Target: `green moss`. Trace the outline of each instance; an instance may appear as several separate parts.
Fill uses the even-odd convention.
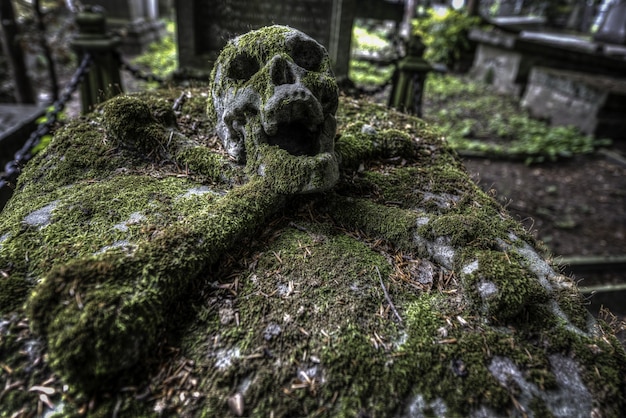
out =
[[[343,168],[355,168],[365,161],[378,158],[389,158],[401,156],[405,158],[411,158],[415,156],[417,152],[417,146],[412,137],[407,133],[394,129],[385,129],[380,132],[371,133],[363,132],[364,122],[358,122],[350,125],[342,131],[335,145],[335,150],[341,163]]]
[[[63,186],[69,185],[81,179],[101,177],[103,173],[112,171],[117,167],[125,166],[124,159],[114,151],[114,145],[106,141],[101,127],[95,127],[87,121],[77,120],[68,124],[56,133],[46,152],[36,155],[33,163],[28,165],[20,178],[22,180],[18,184],[18,190],[25,189],[26,193],[30,192],[29,188],[38,189],[32,193],[38,195],[44,192],[51,192]]]
[[[159,335],[166,325],[165,315],[176,306],[202,268],[215,262],[220,254],[240,236],[249,233],[279,205],[281,200],[257,182],[250,182],[196,213],[165,227],[151,231],[150,239],[137,240],[137,247],[131,256],[119,250],[88,256],[53,268],[36,288],[28,304],[33,329],[47,336],[50,352],[51,364],[67,382],[79,385],[86,393],[106,383],[142,358],[154,347]]]
[[[234,272],[231,267],[225,272],[231,280],[235,277],[242,285],[234,307],[239,314],[241,326],[234,324],[220,325],[216,314],[205,328],[199,329],[195,337],[185,339],[194,352],[214,354],[224,347],[236,347],[241,350],[241,355],[228,370],[217,371],[211,368],[204,385],[210,395],[203,409],[226,414],[224,399],[229,396],[232,382],[253,378],[255,382],[245,394],[246,404],[256,405],[248,414],[259,415],[273,409],[278,416],[298,416],[310,413],[331,400],[334,392],[328,392],[326,383],[320,387],[320,376],[310,376],[317,381],[314,395],[307,388],[297,389],[291,387],[301,379],[299,372],[317,367],[324,376],[339,378],[340,374],[326,371],[328,367],[335,367],[335,362],[326,360],[326,353],[330,354],[335,343],[342,345],[335,337],[344,330],[352,335],[354,329],[360,329],[360,339],[375,332],[388,338],[398,335],[393,324],[374,314],[383,297],[374,266],[378,268],[384,278],[392,272],[388,261],[382,256],[354,238],[337,233],[333,228],[300,220],[282,223],[253,250],[259,255],[252,268],[244,266]],[[268,339],[265,331],[270,323],[279,326],[281,331]],[[272,357],[244,361],[245,356],[253,356],[262,349]],[[207,335],[220,344],[216,347],[207,346]],[[311,362],[310,357],[317,357],[321,363]],[[221,303],[217,302],[213,312],[219,311]],[[278,369],[273,365],[278,361],[282,365]]]
[[[455,202],[454,208],[448,212],[435,217],[427,224],[420,228],[420,234],[431,240],[437,237],[448,237],[451,245],[455,248],[496,249],[498,246],[497,239],[506,239],[510,230],[515,227],[510,219],[503,218],[500,212],[489,206],[469,205],[462,202]]]
[[[28,294],[29,286],[24,280],[15,275],[8,275],[10,276],[0,281],[0,314],[3,314],[11,312],[19,308],[23,303]]]
[[[261,174],[265,177],[267,184],[277,193],[288,195],[293,195],[307,189],[318,190],[328,187],[328,179],[337,178],[337,170],[332,161],[323,155],[310,157],[295,157],[277,146],[271,146],[267,144],[260,144],[258,151],[263,157],[249,158],[246,170],[250,175]]]
[[[626,371],[626,355],[624,348],[614,336],[606,334],[605,324],[599,321],[598,326],[599,338],[586,337],[567,332],[562,328],[555,328],[550,338],[551,348],[554,352],[562,351],[571,352],[580,365],[580,376],[590,392],[594,394],[594,407],[604,409],[608,416],[620,416],[623,407],[619,401],[614,403],[607,402],[608,399],[622,399],[626,390],[626,383],[624,379]]]
[[[545,391],[559,390],[550,362],[554,355],[574,359],[599,411],[615,416],[623,405],[626,354],[602,323],[585,334],[583,310],[573,288],[551,279],[551,295],[527,269],[514,244],[506,253],[500,250],[511,232],[530,243],[528,235],[488,196],[478,190],[437,135],[419,120],[373,105],[344,98],[339,115],[338,154],[348,156],[338,186],[327,193],[284,198],[312,178],[301,175],[306,167],[292,165],[276,147],[261,148],[270,162],[244,168],[228,163],[212,145],[212,131],[192,128],[193,123],[208,124],[206,117],[178,115],[179,137],[152,156],[112,137],[111,132],[129,133],[115,122],[105,129],[102,112],[68,126],[27,169],[18,193],[0,217],[0,268],[3,272],[0,302],[10,301],[0,320],[0,363],[14,370],[9,379],[25,380],[25,389],[44,381],[54,372],[69,415],[95,398],[93,415],[150,416],[158,405],[165,415],[232,416],[227,399],[235,393],[243,394],[246,416],[388,416],[409,414],[409,407],[427,416],[445,406],[447,416],[464,416],[483,406],[504,415],[512,412],[521,387],[500,384],[488,369],[496,357],[512,362],[528,382]],[[450,269],[441,268],[417,243],[436,241],[445,235],[458,255]],[[166,133],[170,96],[145,97],[151,126]],[[43,339],[42,354],[53,371],[37,365],[21,353],[34,336],[21,322],[24,301],[32,330]],[[20,410],[37,411],[37,394],[15,389],[2,395],[10,414]],[[54,202],[49,224],[25,224],[24,217]],[[150,387],[159,400],[138,401],[132,387]],[[197,113],[201,95],[192,90],[183,109]],[[531,393],[530,410],[544,414],[550,406]],[[499,291],[491,295],[477,288],[489,280]],[[125,98],[121,106],[136,106],[144,116],[147,109]],[[360,133],[365,120],[377,133],[373,135]],[[277,178],[258,176],[261,169],[279,172]],[[75,172],[63,152],[77,160]],[[555,299],[567,317],[553,308]],[[0,385],[8,383],[2,367]],[[148,369],[150,382],[141,381]]]
[[[330,201],[329,210],[335,221],[347,228],[361,230],[371,236],[384,239],[403,249],[412,249],[416,246],[413,242],[413,235],[417,225],[418,214],[414,212],[405,210],[400,208],[383,206],[364,199],[336,197]]]
[[[472,253],[472,257],[478,264],[477,271],[464,276],[466,291],[472,296],[473,302],[479,312],[498,321],[504,322],[520,314],[523,310],[532,305],[547,303],[549,298],[547,290],[543,288],[535,276],[523,267],[520,261],[519,256],[498,251],[480,251]],[[473,260],[464,260],[468,262]]]
[[[380,203],[391,202],[402,207],[407,209],[420,207],[425,201],[424,196],[420,189],[423,182],[423,170],[417,167],[395,167],[390,170],[384,172],[370,171],[364,173],[357,179],[353,183],[352,188],[362,195],[370,195]]]
[[[250,87],[261,95],[263,104],[274,94],[274,85],[271,81],[269,71],[257,71],[245,77],[228,77],[227,72],[231,63],[235,57],[246,57],[236,64],[244,71],[249,71],[255,67],[261,68],[267,65],[274,56],[282,56],[292,62],[292,57],[287,55],[287,35],[292,29],[285,26],[274,25],[250,32],[230,41],[222,50],[212,70],[210,90],[214,95],[223,94],[226,88],[225,82],[227,81],[237,89]],[[328,55],[323,55],[318,70],[307,72],[303,78],[312,91],[337,91],[336,81],[331,75],[331,63]],[[217,124],[217,118],[213,101],[208,99],[206,112],[212,122]],[[220,79],[216,80],[217,71],[222,71]],[[317,98],[325,102],[330,98]],[[330,107],[337,106],[335,101]],[[329,112],[334,112],[334,109],[328,109]]]
[[[441,165],[436,167],[432,166],[427,168],[428,182],[429,190],[434,193],[443,193],[455,195],[464,195],[468,193],[476,194],[478,198],[480,194],[479,188],[473,183],[467,181],[467,173],[463,167],[457,164],[446,161],[441,161]]]
[[[218,182],[227,180],[233,176],[229,173],[232,169],[223,156],[204,146],[194,146],[196,147],[184,148],[177,153],[176,158],[181,165],[195,173],[205,176],[211,181]]]
[[[103,121],[109,138],[118,146],[131,148],[148,156],[163,155],[167,153],[166,133],[163,125],[157,122],[146,103],[140,99],[131,96],[121,95],[106,102],[103,107]]]
[[[574,326],[587,332],[591,313],[585,308],[585,302],[580,292],[573,286],[556,288],[553,295],[559,306]]]
[[[134,152],[116,151],[106,139],[113,130],[120,139],[135,133],[120,120],[111,121],[107,133],[86,123],[67,128],[55,140],[41,164],[50,166],[43,174],[53,183],[68,171],[73,176],[56,181],[75,181],[71,187],[56,189],[40,196],[33,179],[40,177],[35,169],[24,174],[32,180],[7,208],[11,215],[2,219],[0,229],[7,238],[3,241],[0,263],[11,275],[3,282],[2,297],[12,301],[1,306],[9,311],[21,304],[35,283],[29,282],[28,277],[45,277],[36,287],[28,305],[33,328],[48,337],[51,364],[66,381],[86,392],[111,383],[120,373],[138,362],[154,346],[165,328],[164,312],[176,304],[201,267],[216,260],[218,255],[231,244],[239,232],[246,233],[255,228],[258,211],[275,210],[274,194],[263,191],[265,186],[257,182],[249,194],[232,193],[225,199],[215,199],[215,193],[189,198],[182,197],[194,185],[183,178],[167,177],[163,179],[138,175],[113,174],[112,161],[117,167],[142,160]],[[39,228],[26,225],[21,221],[35,208],[44,206],[52,201],[58,202],[50,217],[50,224]],[[135,106],[144,117],[148,107],[136,99],[120,98],[115,106],[105,107],[105,117],[111,119],[122,116],[110,112]],[[59,151],[75,157],[76,170],[62,166],[66,159],[53,157]],[[217,202],[217,217],[206,212],[213,202]],[[150,119],[153,127],[163,133],[161,125]],[[218,175],[205,167],[198,167],[208,175]],[[120,249],[106,249],[106,245],[114,245],[121,243]],[[205,215],[209,223],[194,222]],[[31,252],[26,258],[19,255],[29,248]],[[101,178],[96,181],[86,180],[93,175]],[[96,151],[113,156],[108,160]],[[199,229],[187,228],[189,221]]]

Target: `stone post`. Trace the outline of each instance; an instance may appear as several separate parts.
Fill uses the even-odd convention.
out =
[[[420,37],[413,35],[409,42],[407,55],[399,61],[396,71],[393,77],[394,81],[389,99],[388,105],[401,111],[421,117],[422,113],[422,96],[427,73],[433,69],[423,57],[425,47]]]
[[[120,43],[119,38],[106,35],[106,20],[103,14],[91,11],[87,11],[78,15],[76,19],[79,33],[70,44],[81,61],[85,54],[90,54],[92,61],[90,69],[81,83],[81,109],[84,114],[91,111],[94,106],[122,92],[123,90],[120,73],[120,64],[116,49]]]

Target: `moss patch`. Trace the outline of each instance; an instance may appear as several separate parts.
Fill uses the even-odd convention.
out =
[[[465,276],[465,286],[479,312],[496,321],[506,322],[519,314],[530,305],[548,303],[548,292],[540,285],[535,276],[521,266],[517,255],[496,251],[480,251],[473,254],[477,263],[477,270]]]

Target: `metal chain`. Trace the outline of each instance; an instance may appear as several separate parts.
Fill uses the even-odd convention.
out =
[[[14,159],[10,161],[5,165],[4,172],[0,172],[0,190],[9,187],[13,188],[20,173],[25,165],[33,156],[32,151],[40,142],[42,138],[50,132],[53,125],[58,121],[58,117],[88,71],[92,63],[92,58],[89,53],[85,53],[79,66],[58,100],[53,104],[51,109],[46,113],[44,122],[40,123],[23,145],[21,149],[14,154]],[[154,74],[147,74],[143,72],[137,67],[131,64],[123,58],[119,51],[115,51],[121,69],[127,70],[131,75],[138,79],[148,82],[156,82],[163,86],[166,82],[165,79]],[[75,14],[79,11],[85,8],[80,2],[76,5],[72,2],[68,2],[71,12]],[[187,97],[181,97],[175,104],[175,108],[182,106]]]
[[[39,124],[35,130],[31,134],[20,150],[14,154],[14,159],[6,164],[4,171],[0,177],[0,189],[14,185],[25,164],[33,157],[32,150],[40,142],[42,137],[49,133],[53,124],[57,122],[58,117],[88,71],[92,62],[92,58],[90,54],[86,53],[83,57],[80,65],[75,72],[58,100],[53,104],[52,109],[47,112],[45,116],[45,121]]]
[[[121,68],[127,71],[134,77],[140,80],[148,82],[156,82],[161,85],[164,85],[167,81],[167,80],[152,73],[146,73],[126,60],[119,52],[120,51],[115,51],[117,58],[120,63]]]

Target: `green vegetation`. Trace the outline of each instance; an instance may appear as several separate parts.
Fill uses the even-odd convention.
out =
[[[394,67],[392,66],[380,67],[368,62],[351,59],[350,61],[349,76],[352,81],[359,85],[380,85],[384,84],[391,78]],[[375,53],[390,47],[390,44],[381,31],[370,31],[356,23],[353,28],[352,41],[352,47],[353,51],[360,51],[368,53]]]
[[[180,135],[166,135],[168,115],[161,110],[179,95],[169,90],[115,98],[85,118],[68,124],[26,169],[16,195],[0,218],[0,297],[3,323],[0,337],[0,385],[7,387],[0,418],[22,410],[33,413],[40,401],[35,392],[13,388],[7,382],[24,381],[24,388],[41,387],[43,381],[55,389],[49,400],[60,406],[56,416],[76,416],[91,402],[89,416],[157,416],[235,416],[229,399],[238,394],[244,399],[245,416],[357,416],[362,410],[374,416],[397,416],[409,411],[463,417],[482,407],[504,414],[533,395],[533,410],[554,409],[539,389],[511,388],[501,384],[493,366],[514,364],[532,388],[562,389],[550,362],[566,355],[578,361],[580,378],[604,415],[613,416],[622,406],[624,354],[615,338],[592,325],[572,283],[562,276],[537,277],[539,254],[527,255],[533,238],[472,182],[440,136],[418,119],[370,102],[343,97],[339,106],[337,152],[344,164],[338,185],[329,192],[286,197],[276,193],[273,185],[248,172],[248,183],[240,184],[245,168],[230,165],[218,144],[199,152],[205,141],[204,89],[189,89],[179,122]],[[35,335],[44,343],[34,356],[27,353]],[[140,398],[147,386],[151,397]]]
[[[163,78],[169,77],[177,69],[177,52],[175,38],[175,23],[167,20],[166,25],[167,34],[160,40],[151,44],[146,52],[133,60],[133,63],[147,68],[154,74]]]
[[[538,163],[593,152],[596,147],[609,145],[610,141],[606,139],[598,139],[582,134],[573,127],[551,127],[544,121],[532,119],[515,98],[496,93],[487,85],[460,75],[443,75],[434,73],[429,75],[424,92],[424,119],[440,130],[452,148],[463,153],[484,155],[496,158],[507,158],[522,159],[529,163]],[[451,67],[471,48],[465,35],[470,28],[478,24],[478,20],[455,10],[449,10],[443,13],[430,12],[428,16],[414,21],[414,32],[421,36],[426,46],[425,57],[432,62],[442,62]],[[389,78],[392,71],[391,67],[381,69],[369,63],[351,60],[350,76],[357,84],[375,86],[384,84]],[[355,49],[371,51],[388,45],[382,34],[356,26],[353,33]]]
[[[42,136],[38,144],[34,146],[31,151],[33,155],[35,154],[44,149],[45,149],[50,142],[52,138],[52,134],[47,134]],[[36,121],[37,124],[43,124],[49,122],[49,116],[50,112],[54,112],[55,107],[52,105],[47,108],[47,113],[43,116],[39,117]],[[65,122],[66,118],[66,114],[62,111],[57,114],[57,120],[61,122]]]
[[[471,28],[479,24],[481,18],[468,16],[465,12],[448,9],[440,12],[430,9],[425,16],[413,20],[413,32],[421,37],[426,47],[425,56],[428,61],[446,64],[449,68],[453,68],[458,61],[466,54],[472,50],[467,34]]]
[[[488,85],[459,76],[430,74],[426,84],[424,100],[425,119],[438,127],[453,149],[470,153],[478,153],[496,157],[525,159],[527,163],[539,162],[593,152],[596,147],[610,144],[610,140],[598,139],[580,133],[573,127],[551,127],[545,122],[532,119],[515,98],[495,93]]]

